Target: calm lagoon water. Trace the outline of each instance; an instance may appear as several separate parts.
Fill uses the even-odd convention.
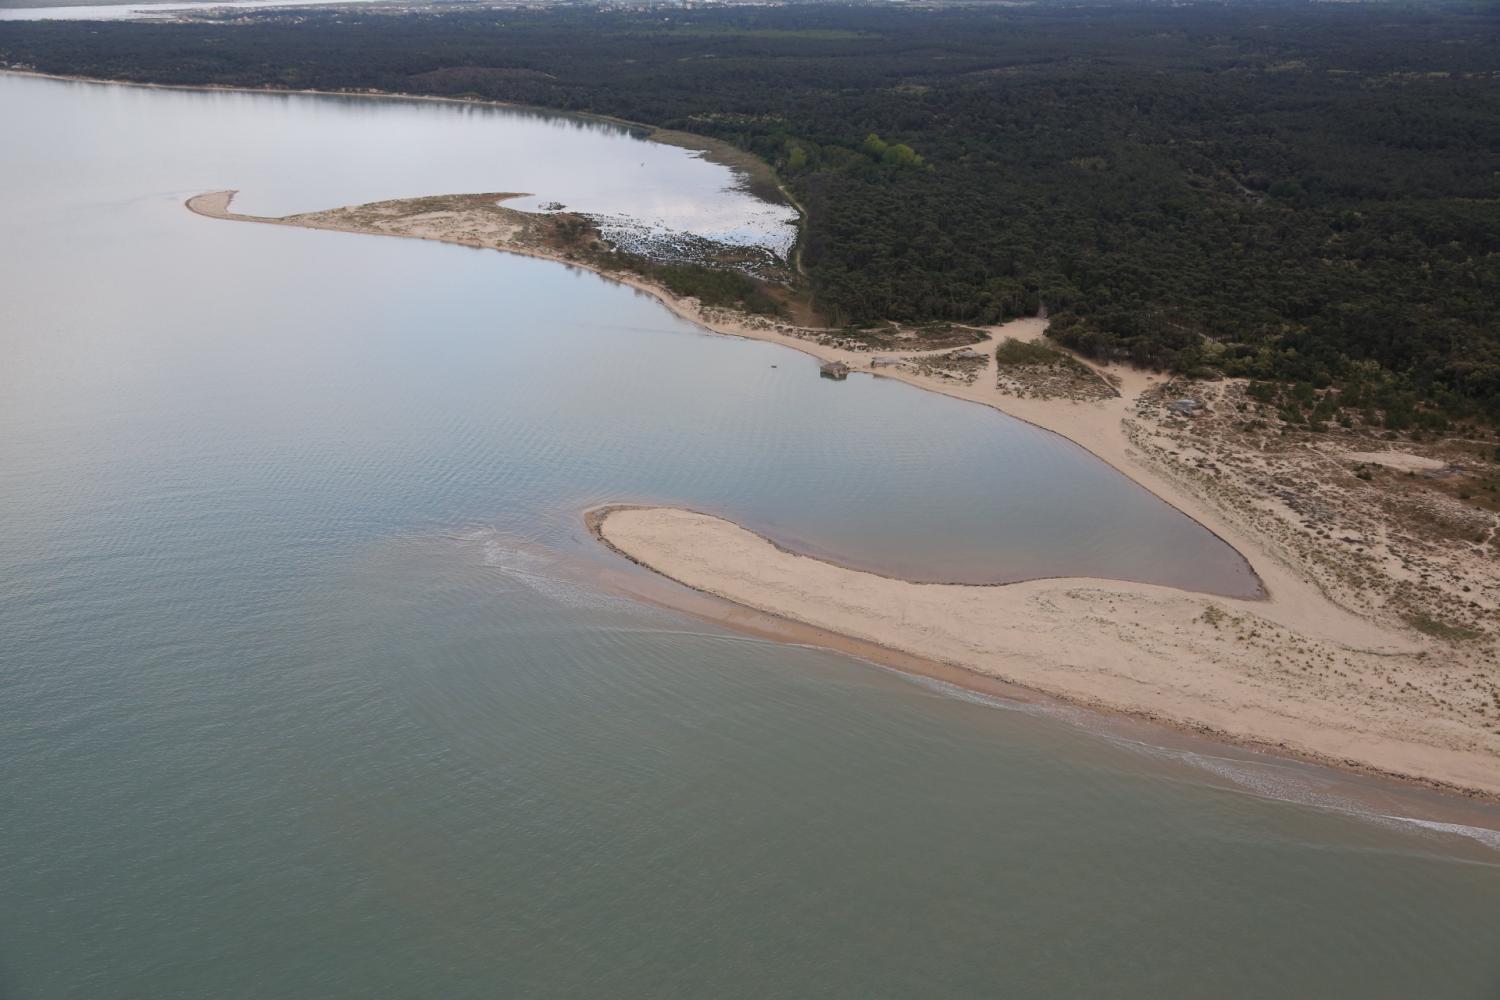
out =
[[[180,207],[193,192],[239,187],[243,211],[272,214],[418,194],[500,189],[752,241],[781,239],[775,208],[752,201],[725,169],[605,125],[452,105],[116,88],[0,76],[0,351],[0,887],[0,997],[942,997],[1120,995],[1492,997],[1500,986],[1500,855],[1474,840],[1251,793],[1316,787],[1312,769],[1167,751],[908,680],[835,654],[754,640],[602,591],[579,566],[608,564],[582,530],[578,512],[603,501],[665,501],[714,510],[835,558],[897,572],[988,580],[1081,572],[1237,592],[1253,583],[1240,559],[1210,535],[1065,442],[986,410],[864,377],[829,384],[804,355],[703,334],[632,291],[554,264],[435,244],[215,222]]]

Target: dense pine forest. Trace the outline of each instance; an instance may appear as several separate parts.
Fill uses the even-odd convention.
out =
[[[1084,352],[1211,377],[1218,373],[1342,390],[1342,401],[1393,428],[1436,427],[1460,416],[1500,417],[1500,15],[1491,3],[1251,3],[1174,6],[1137,4],[919,8],[815,5],[702,9],[392,12],[375,9],[238,15],[230,23],[0,23],[0,60],[42,71],[168,83],[391,91],[472,96],[611,115],[722,138],[765,157],[807,211],[802,257],[817,307],[831,323],[855,325],[884,320],[989,323],[1047,308],[1056,338]]]

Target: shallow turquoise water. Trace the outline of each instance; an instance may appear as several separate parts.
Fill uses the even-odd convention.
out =
[[[764,643],[608,594],[572,568],[601,557],[582,531],[578,511],[609,500],[666,501],[713,510],[846,561],[892,571],[989,580],[1076,572],[1233,590],[1250,579],[1234,552],[1066,442],[982,409],[865,377],[829,384],[797,353],[699,333],[644,296],[553,264],[430,244],[214,222],[180,208],[192,192],[238,186],[246,211],[280,213],[387,197],[521,187],[580,206],[593,197],[644,217],[728,232],[751,206],[722,169],[612,129],[437,105],[132,90],[0,77],[0,128],[5,136],[0,295],[0,781],[0,997],[985,996],[1492,996],[1500,980],[1500,867],[1470,842],[1265,798],[1192,762],[1038,714],[955,697],[831,653]],[[1306,785],[1308,771],[1266,763],[1254,774]]]

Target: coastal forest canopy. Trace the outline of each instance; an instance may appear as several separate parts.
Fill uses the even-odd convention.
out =
[[[1345,400],[1397,428],[1500,412],[1500,16],[1490,3],[1077,4],[919,8],[814,5],[638,10],[268,11],[197,23],[15,22],[0,24],[0,59],[41,71],[153,82],[462,95],[611,115],[725,139],[768,159],[807,212],[801,256],[817,309],[836,325],[884,321],[990,323],[1047,308],[1057,339],[1088,354],[1206,375],[1221,373],[1343,391]]]

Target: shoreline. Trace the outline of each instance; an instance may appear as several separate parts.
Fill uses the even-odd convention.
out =
[[[982,382],[962,386],[904,369],[857,370],[986,406],[1065,437],[1214,534],[1241,554],[1261,584],[1261,595],[1237,598],[1113,580],[1054,579],[991,585],[929,584],[878,577],[897,585],[1021,591],[1031,587],[1060,592],[1085,588],[1125,602],[1162,594],[1199,616],[1220,603],[1239,607],[1254,621],[1271,620],[1291,649],[1317,643],[1325,656],[1364,657],[1365,668],[1353,667],[1358,677],[1388,676],[1393,672],[1387,660],[1399,659],[1403,684],[1434,644],[1420,642],[1332,599],[1317,579],[1299,573],[1293,563],[1222,512],[1145,462],[1127,430],[1134,402],[1159,376],[1123,369],[1109,372],[1122,391],[1112,398],[1085,402],[1003,396]],[[1126,686],[1158,687],[1154,695],[1109,693],[1036,677],[1016,668],[997,674],[984,662],[952,657],[927,647],[875,639],[872,644],[923,662],[942,662],[977,676],[988,676],[1071,703],[1142,719],[1232,744],[1500,802],[1500,773],[1492,753],[1454,751],[1441,719],[1423,716],[1411,724],[1427,727],[1434,739],[1404,741],[1398,754],[1366,732],[1326,738],[1326,717],[1291,725],[1272,708],[1288,691],[1259,690],[1260,702],[1245,702],[1237,713],[1203,712],[1224,694],[1206,691],[1198,703],[1160,686],[1176,670],[1179,682],[1191,686],[1192,677],[1181,670],[1193,655],[1159,634],[1155,676],[1143,674]],[[638,276],[605,270],[549,250],[500,238],[464,238],[451,231],[391,230],[378,212],[386,203],[280,218],[241,215],[230,210],[233,191],[193,195],[186,207],[204,217],[371,235],[394,235],[506,252],[578,267],[657,299],[674,314],[709,332],[780,344],[819,360],[842,360],[854,367],[867,364],[871,354],[818,343],[777,329],[777,325],[720,309],[706,309]],[[1130,625],[1110,607],[1080,607],[1078,619],[1030,653],[1035,657],[1088,656],[1089,647],[1111,631]],[[635,553],[632,560],[689,587],[756,610],[859,641],[871,638],[794,607],[765,607],[743,593],[682,579],[649,554]],[[1045,320],[1023,318],[993,331],[1036,338],[1045,331]],[[1266,672],[1279,668],[1281,657],[1264,651],[1251,659]],[[350,210],[373,212],[376,223],[353,225],[341,221]],[[822,565],[816,558],[782,549],[784,557]],[[1466,761],[1461,767],[1430,762],[1445,755]],[[1186,628],[1193,616],[1178,615],[1174,628]],[[493,207],[489,211],[529,218],[529,214]],[[498,202],[503,194],[460,197]],[[1223,649],[1218,658],[1232,658],[1238,651]]]
[[[1483,806],[1500,805],[1500,772],[1492,772],[1483,754],[1467,768],[1471,779],[1454,778],[1450,767],[1411,768],[1378,759],[1386,754],[1356,755],[1318,746],[1327,721],[1304,721],[1299,740],[1289,724],[1273,735],[1231,725],[1243,706],[1227,709],[1219,721],[1194,718],[1146,703],[1136,704],[1106,695],[1103,686],[1064,689],[1020,672],[985,669],[989,649],[949,655],[969,641],[933,643],[934,615],[910,623],[909,641],[891,640],[898,629],[855,628],[828,609],[849,603],[848,593],[871,580],[895,590],[930,590],[934,601],[949,601],[951,592],[968,591],[971,598],[1001,597],[986,603],[986,613],[1024,611],[1084,592],[1102,602],[1122,602],[1139,597],[1201,607],[1205,602],[1187,592],[1157,585],[1077,578],[1055,578],[1006,584],[935,584],[914,582],[853,569],[792,551],[726,519],[679,508],[611,504],[583,511],[583,522],[590,535],[612,554],[684,591],[643,594],[631,590],[631,596],[740,631],[839,652],[906,675],[936,681],[1019,704],[1076,708],[1104,719],[1125,720],[1166,733],[1367,778]],[[777,603],[764,595],[763,581],[803,577],[810,584],[826,584],[829,571],[838,584],[819,591],[840,596],[818,601]],[[914,612],[910,593],[901,594],[878,609],[880,617],[905,624]],[[1112,655],[1119,651],[1087,629],[1079,628],[1070,645]],[[736,612],[744,610],[788,628],[790,638],[760,624],[747,626]],[[1391,744],[1392,757],[1405,757],[1412,748],[1442,757],[1441,751],[1416,744]],[[753,559],[743,558],[746,537],[763,550]],[[1000,654],[1009,665],[1031,655],[1005,651]],[[685,555],[686,549],[714,552],[712,560]],[[1214,598],[1232,604],[1255,605],[1251,599]],[[1042,656],[1066,656],[1068,651],[1055,649]],[[1037,674],[1057,672],[1048,666]]]
[[[194,206],[201,194],[187,200],[190,210],[212,217],[326,229],[365,235],[404,235],[477,248],[494,249],[577,267],[654,297],[674,314],[712,333],[765,341],[794,349],[821,362],[842,361],[856,371],[877,378],[889,378],[953,398],[976,403],[1065,438],[1217,537],[1243,557],[1267,597],[1286,585],[1347,612],[1363,613],[1338,599],[1291,556],[1249,526],[1239,523],[1144,455],[1122,423],[1129,419],[1130,404],[1144,391],[1171,381],[1170,377],[1120,365],[1096,363],[1070,352],[1064,352],[1118,388],[1116,399],[1084,403],[1068,400],[1022,398],[974,385],[957,385],[896,368],[868,368],[871,353],[845,350],[782,333],[724,309],[703,309],[695,300],[678,297],[660,285],[615,271],[604,271],[585,262],[530,248],[432,236],[380,232],[356,227],[314,226],[268,217],[242,216],[226,211],[218,216]],[[419,95],[372,90],[367,92],[139,82],[0,67],[0,73],[59,81],[184,91],[327,96],[488,106],[603,122],[652,134],[669,132],[652,124],[587,112],[569,112],[489,99]],[[1017,319],[992,329],[991,346],[1012,329],[1025,334],[1017,339],[1037,339],[1045,334],[1046,318]],[[786,203],[798,213],[797,236],[787,261],[800,271],[804,210],[777,177],[774,182]],[[704,154],[712,158],[713,146],[725,146],[739,156],[742,152],[717,139],[672,131],[674,137],[697,139]],[[985,375],[996,368],[992,357]]]
[[[490,250],[543,260],[587,271],[605,280],[617,283],[654,298],[677,316],[713,333],[759,339],[749,328],[739,329],[735,325],[706,319],[694,300],[677,296],[665,287],[636,275],[619,271],[607,271],[561,253],[505,240],[498,242],[444,235],[385,231],[365,227],[312,220],[308,218],[344,210],[304,213],[283,217],[258,216],[229,211],[236,189],[195,194],[183,203],[194,214],[218,220],[256,223],[367,236],[390,236],[444,243],[475,249]],[[519,192],[485,194],[496,202],[527,195]],[[804,348],[804,353],[819,357],[814,351]],[[519,215],[532,215],[516,210],[507,210]]]
[[[1179,739],[1190,741],[1189,751],[1239,750],[1269,759],[1261,764],[1299,764],[1323,769],[1336,780],[1367,779],[1375,784],[1362,789],[1365,794],[1428,792],[1441,797],[1437,805],[1441,816],[1411,817],[1473,822],[1477,817],[1446,812],[1453,806],[1500,807],[1500,793],[1312,753],[1149,712],[1138,712],[1064,697],[952,663],[907,652],[756,608],[693,586],[664,573],[612,542],[603,532],[604,520],[617,511],[662,509],[640,504],[608,504],[582,511],[581,519],[587,532],[606,553],[630,564],[630,569],[649,578],[644,587],[635,578],[609,572],[588,577],[632,599],[691,616],[749,636],[799,646],[829,650],[912,679],[930,681],[1002,701],[1006,706],[1085,715],[1086,721],[1070,719],[1091,732],[1110,732],[1121,723],[1131,727],[1127,736],[1158,747]],[[1494,825],[1481,827],[1500,834],[1500,815],[1483,817]],[[765,538],[765,542],[793,556],[806,557]],[[947,585],[1009,587],[1017,584]]]
[[[228,210],[233,192],[213,192],[188,199],[188,208],[207,217],[374,235],[395,235],[507,252],[581,268],[655,298],[672,313],[711,333],[765,341],[794,349],[818,361],[843,361],[854,372],[892,379],[953,398],[984,405],[1069,440],[1234,548],[1245,560],[1263,588],[1257,599],[1174,592],[1181,601],[1243,603],[1251,617],[1284,617],[1290,642],[1300,643],[1331,617],[1343,622],[1335,649],[1400,660],[1407,666],[1431,653],[1462,653],[1459,660],[1475,661],[1469,654],[1399,627],[1390,607],[1370,603],[1358,589],[1339,587],[1308,563],[1308,550],[1266,532],[1250,511],[1202,492],[1202,480],[1165,459],[1160,443],[1161,427],[1141,420],[1143,400],[1160,394],[1170,377],[1073,358],[1115,388],[1108,399],[1047,398],[996,389],[997,361],[991,356],[977,379],[967,383],[908,367],[871,369],[874,353],[812,338],[832,331],[807,330],[724,309],[706,308],[647,280],[539,248],[498,240],[308,220],[370,206],[359,206],[283,218],[244,216]],[[1072,704],[1147,721],[1221,742],[1489,801],[1500,801],[1500,750],[1482,723],[1478,728],[1420,703],[1412,719],[1397,719],[1398,728],[1430,735],[1404,744],[1416,754],[1441,755],[1463,745],[1465,758],[1485,764],[1452,771],[1384,753],[1348,752],[1271,729],[1258,732],[1241,718],[1211,722],[1170,696],[1149,707],[1012,678],[1012,684]],[[1045,335],[1046,320],[1032,317],[988,329],[987,352],[1003,337],[1037,341]],[[1101,591],[1128,592],[1147,585],[1077,579],[1038,581],[999,586],[1089,587]],[[1389,693],[1378,681],[1391,682],[1388,664],[1377,661],[1371,674],[1355,674],[1370,684],[1365,694],[1388,697],[1394,710],[1405,688]],[[1120,619],[1096,613],[1072,624],[1071,632],[1087,636],[1124,625]],[[920,664],[945,661],[931,651],[887,648]],[[794,613],[779,616],[855,642],[846,631],[820,626]],[[948,669],[967,671],[970,678],[995,678],[980,667],[949,664]],[[473,101],[393,95],[337,95],[467,102]],[[720,599],[778,617],[746,601],[715,593]],[[632,557],[634,561],[675,581],[659,564]],[[1164,674],[1181,658],[1165,649]],[[1436,688],[1408,671],[1403,675],[1426,685],[1428,698]],[[293,92],[235,88],[252,94]],[[930,676],[930,670],[897,668]],[[840,648],[825,638],[816,644]]]
[[[1056,405],[1040,409],[1024,404],[1052,402],[1011,397],[982,398],[976,393],[896,369],[866,369],[859,353],[828,347],[728,318],[725,309],[709,315],[694,302],[675,295],[664,287],[631,275],[604,271],[585,263],[535,249],[437,237],[410,236],[477,248],[495,249],[581,268],[657,298],[670,312],[715,334],[767,341],[797,350],[821,362],[841,361],[872,377],[896,379],[916,387],[985,406],[1069,440],[1221,540],[1243,558],[1267,598],[1273,590],[1251,552],[1268,557],[1296,572],[1286,559],[1255,542],[1170,479],[1140,462],[1129,462],[1131,449],[1116,450],[1090,432],[1087,421],[1064,419]],[[668,131],[646,123],[586,112],[573,113],[497,100],[404,94],[381,91],[361,92],[152,83],[39,72],[34,70],[0,68],[0,72],[48,80],[169,90],[258,94],[296,94],[489,106],[600,121],[653,134]],[[227,211],[235,191],[203,193],[186,200],[186,208],[211,218],[316,228],[366,235],[393,235],[356,227],[316,226],[269,217],[245,216]],[[775,177],[784,201],[798,213],[797,237],[787,260],[800,272],[804,209]],[[1125,372],[1151,383],[1158,377],[1120,366],[1100,366],[1084,362],[1093,371],[1109,370],[1117,381]],[[712,145],[728,145],[693,133],[671,132],[674,137],[698,138],[705,156],[712,156]],[[1046,319],[1019,320],[1004,325],[997,330],[1036,323],[1035,337],[1045,332]],[[228,193],[223,205],[213,206],[199,200]],[[1318,596],[1333,603],[1332,598],[1318,586]]]
[[[696,300],[676,295],[663,286],[634,274],[605,270],[563,254],[511,242],[502,243],[444,235],[389,231],[308,219],[357,206],[280,217],[258,216],[232,212],[229,207],[238,191],[226,190],[193,195],[183,205],[197,215],[220,220],[266,224],[369,236],[391,236],[432,241],[478,249],[490,249],[578,268],[653,297],[676,316],[714,334],[772,343],[801,352],[817,361],[845,361],[855,373],[903,382],[914,387],[994,409],[1011,418],[1062,437],[1111,468],[1204,529],[1242,557],[1262,590],[1259,600],[1271,596],[1267,581],[1243,546],[1211,518],[1205,518],[1189,503],[1181,502],[1186,495],[1174,488],[1159,488],[1137,474],[1137,470],[1080,440],[1089,422],[1065,418],[1075,415],[1053,410],[1049,421],[1043,412],[1025,412],[1026,407],[1012,404],[1053,401],[983,399],[961,387],[941,384],[937,380],[894,369],[872,369],[856,366],[872,356],[821,344],[779,332],[772,327],[754,324],[726,309],[703,309]],[[1035,327],[1035,334],[1045,328],[1045,320],[1020,318],[995,329],[1000,332],[1019,327]],[[497,201],[525,196],[519,192],[488,195]],[[1157,377],[1144,374],[1148,383]]]

